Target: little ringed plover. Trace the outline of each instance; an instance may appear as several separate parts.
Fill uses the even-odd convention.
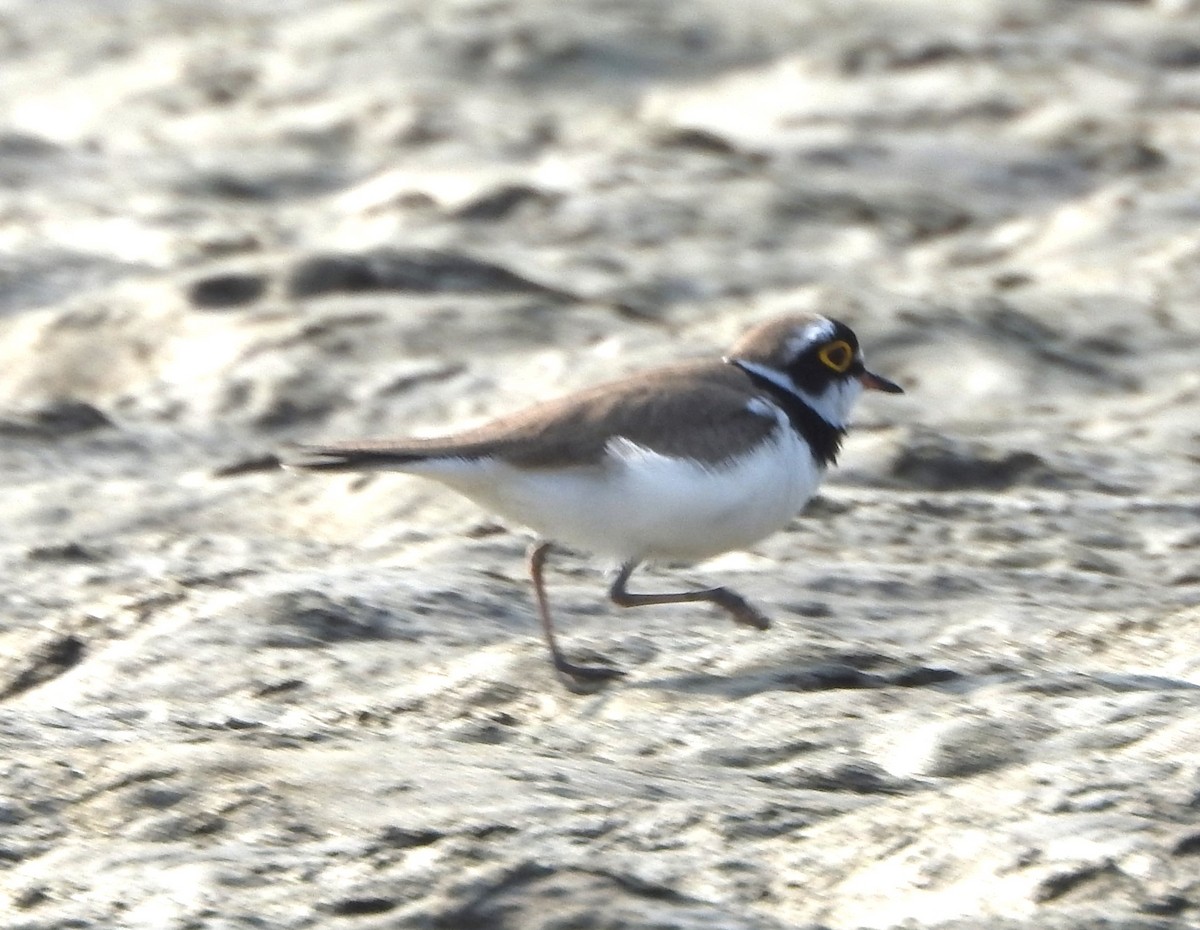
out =
[[[443,438],[408,438],[292,447],[282,455],[284,466],[324,471],[395,470],[436,480],[505,518],[533,529],[539,538],[529,551],[529,568],[541,624],[555,669],[568,686],[620,676],[618,668],[571,663],[558,646],[542,577],[546,558],[555,542],[618,560],[620,565],[608,594],[619,607],[705,601],[723,608],[739,623],[766,630],[770,620],[733,590],[722,587],[667,593],[634,593],[626,588],[633,571],[646,559],[697,560],[749,546],[784,527],[813,496],[827,467],[836,460],[854,406],[864,389],[902,394],[900,386],[867,370],[857,338],[844,323],[818,316],[796,315],[770,321],[747,332],[724,357],[681,363],[612,381]]]

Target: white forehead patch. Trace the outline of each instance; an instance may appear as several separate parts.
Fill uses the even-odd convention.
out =
[[[836,331],[833,322],[824,318],[818,318],[790,337],[785,344],[789,358],[796,358],[813,345],[831,340]]]

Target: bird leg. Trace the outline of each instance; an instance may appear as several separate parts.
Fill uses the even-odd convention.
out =
[[[636,559],[623,564],[614,579],[609,592],[610,599],[619,606],[624,607],[679,603],[710,602],[727,611],[735,622],[763,630],[770,628],[770,620],[740,595],[730,589],[719,587],[673,593],[635,593],[627,591],[626,584],[639,563]]]
[[[568,660],[558,646],[544,585],[543,570],[546,559],[552,547],[551,543],[543,541],[531,546],[528,556],[529,568],[539,615],[544,635],[556,671],[567,687],[573,690],[576,683],[585,681],[600,682],[623,676],[624,672],[618,669],[604,666],[588,666],[576,665]]]

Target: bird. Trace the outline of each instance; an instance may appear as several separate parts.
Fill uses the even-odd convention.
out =
[[[613,560],[618,567],[607,594],[620,607],[707,602],[725,610],[735,622],[763,631],[771,625],[767,615],[736,592],[724,586],[660,593],[633,592],[627,586],[635,570],[647,560],[698,561],[732,550],[745,549],[786,526],[815,494],[826,471],[837,460],[854,408],[864,390],[903,394],[898,384],[867,369],[857,336],[845,323],[816,314],[796,314],[770,319],[748,330],[724,355],[681,362],[603,383],[440,438],[404,438],[290,446],[279,455],[284,467],[324,472],[395,471],[431,479],[458,492],[500,517],[531,529],[536,536],[527,553],[534,602],[556,674],[570,690],[589,690],[625,673],[612,665],[572,662],[559,645],[543,578],[548,557],[559,546]]]

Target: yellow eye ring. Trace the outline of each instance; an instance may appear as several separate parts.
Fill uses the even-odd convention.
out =
[[[839,374],[844,373],[850,368],[854,355],[853,349],[846,341],[838,340],[828,344],[819,350],[818,357],[823,364]]]

